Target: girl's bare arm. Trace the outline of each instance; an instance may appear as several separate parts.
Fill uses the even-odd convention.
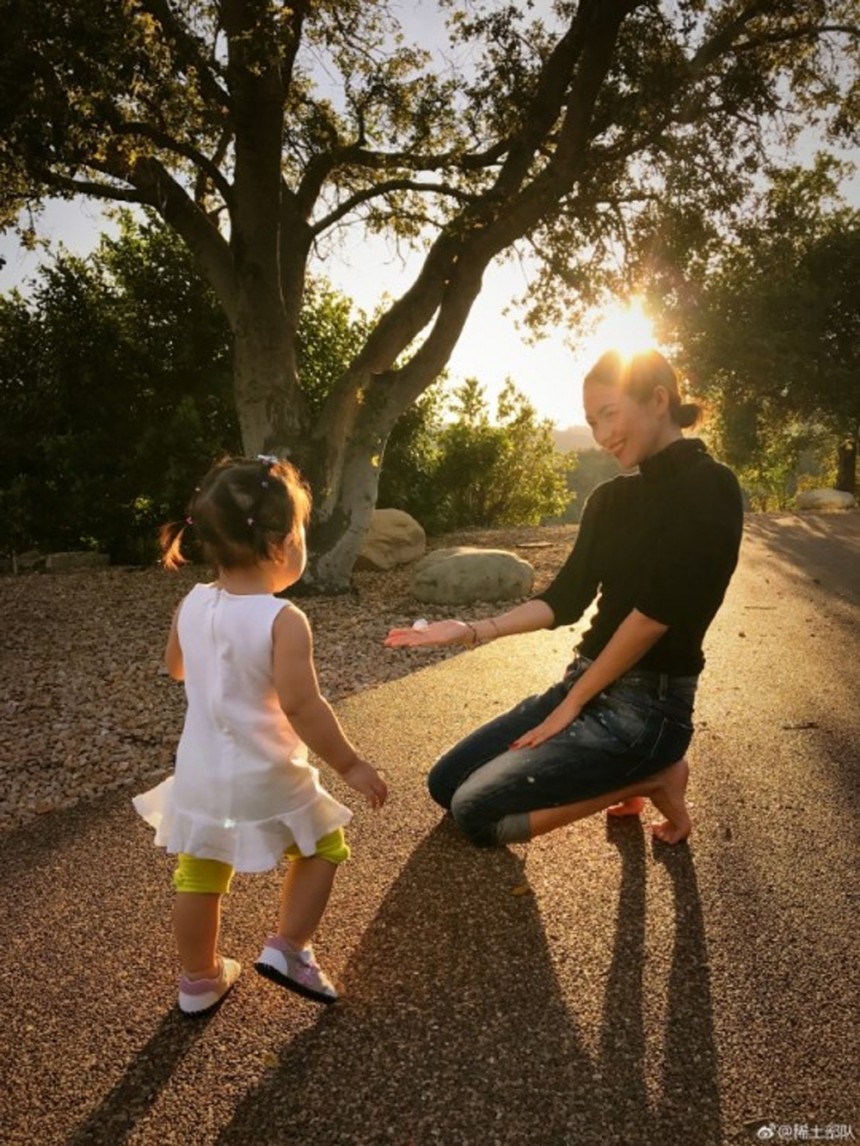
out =
[[[332,709],[319,690],[313,658],[312,634],[306,616],[298,609],[289,605],[279,613],[273,625],[273,670],[275,687],[283,711],[301,739],[351,786],[365,795],[374,806],[381,806],[387,795],[386,786],[373,767],[361,758],[344,733]]]
[[[180,681],[184,679],[184,661],[178,635],[178,623],[179,605],[174,612],[164,652],[164,664],[170,676],[175,680]]]

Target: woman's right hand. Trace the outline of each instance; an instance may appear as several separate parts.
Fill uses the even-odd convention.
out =
[[[391,629],[384,641],[384,646],[390,648],[432,646],[444,646],[468,643],[472,635],[472,631],[466,623],[458,620],[443,620],[430,623],[418,628]]]

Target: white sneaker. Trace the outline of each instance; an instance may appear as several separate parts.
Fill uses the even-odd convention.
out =
[[[227,958],[220,958],[220,971],[217,978],[190,979],[184,974],[180,976],[178,1003],[180,1010],[187,1015],[204,1015],[217,1006],[236,982],[241,972],[241,965],[238,961]]]
[[[258,973],[272,981],[309,999],[328,1004],[336,1002],[339,996],[333,985],[316,961],[310,944],[298,951],[278,935],[268,938],[254,966]]]

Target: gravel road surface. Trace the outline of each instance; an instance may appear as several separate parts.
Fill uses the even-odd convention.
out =
[[[331,789],[357,809],[350,836],[355,855],[342,871],[316,945],[321,961],[345,990],[344,1002],[325,1010],[282,992],[249,969],[276,909],[278,876],[238,877],[224,916],[223,945],[247,970],[219,1012],[197,1023],[178,1016],[169,929],[170,866],[130,807],[128,787],[39,818],[0,837],[3,915],[0,924],[0,1144],[14,1146],[68,1143],[284,1146],[603,1146],[705,1146],[763,1141],[860,1140],[857,901],[858,759],[860,752],[860,513],[836,516],[749,518],[739,572],[708,639],[691,755],[694,835],[677,849],[651,842],[646,822],[591,819],[520,848],[482,852],[465,844],[424,795],[424,776],[433,757],[461,733],[557,676],[577,635],[569,630],[511,639],[437,663],[339,702],[338,712],[358,746],[385,768],[393,795],[381,815],[359,807],[334,780]]]

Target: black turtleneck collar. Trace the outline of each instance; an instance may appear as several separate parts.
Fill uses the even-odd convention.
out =
[[[686,469],[694,459],[708,453],[704,443],[698,438],[681,438],[671,443],[658,452],[640,463],[639,470],[644,480],[648,482],[660,482]]]

